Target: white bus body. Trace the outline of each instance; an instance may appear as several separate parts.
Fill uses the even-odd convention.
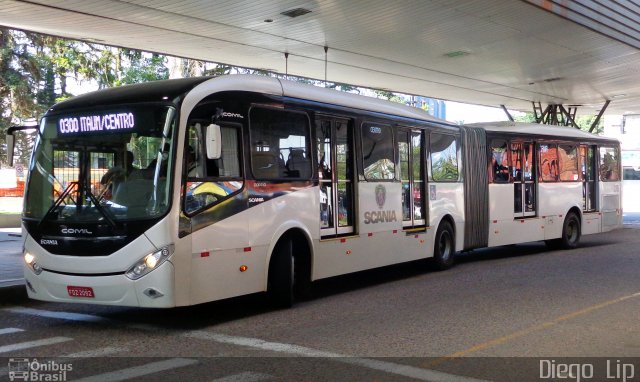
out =
[[[265,77],[232,76],[209,79],[170,81],[97,92],[57,105],[44,117],[31,164],[23,221],[26,287],[31,298],[48,301],[165,308],[196,304],[268,290],[278,305],[290,305],[296,289],[314,280],[433,256],[439,268],[451,267],[454,251],[562,237],[565,216],[577,208],[582,234],[601,232],[621,225],[620,181],[597,181],[597,203],[591,212],[583,213],[583,182],[533,182],[536,195],[534,214],[514,216],[514,179],[501,184],[487,182],[489,140],[504,135],[508,140],[555,144],[565,141],[592,145],[597,151],[601,143],[619,151],[618,143],[568,129],[495,125],[460,127],[433,118],[421,110],[384,101]],[[206,125],[213,123],[222,130],[222,158],[209,158],[206,149]],[[472,200],[476,187],[486,189],[484,203]],[[117,177],[105,180],[113,171],[106,168],[124,168],[118,185]],[[480,146],[471,143],[472,136],[488,142]],[[127,163],[128,150],[135,155],[133,167]]]

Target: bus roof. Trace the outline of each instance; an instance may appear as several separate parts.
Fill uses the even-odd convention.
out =
[[[198,100],[210,94],[221,91],[247,91],[286,97],[332,105],[369,111],[416,120],[434,122],[451,126],[458,126],[449,122],[434,117],[421,109],[385,100],[335,90],[271,77],[251,75],[229,75],[213,78],[202,83],[193,90],[192,95]]]
[[[197,77],[156,81],[122,86],[95,91],[74,97],[57,104],[52,107],[48,112],[59,112],[77,108],[83,108],[101,105],[111,105],[150,101],[171,100],[186,93],[196,93],[196,98],[202,98],[213,93],[223,91],[247,91],[286,97],[339,106],[364,110],[416,120],[434,122],[454,126],[458,125],[433,117],[421,109],[385,100],[320,87],[271,77],[254,75],[227,75],[216,77]]]
[[[496,122],[487,122],[470,124],[464,125],[471,127],[479,127],[491,132],[500,132],[514,134],[536,135],[543,136],[571,138],[589,140],[618,142],[617,139],[604,137],[589,133],[572,127],[564,126],[536,124],[537,123],[528,123],[505,121],[498,121]]]
[[[154,81],[108,88],[95,91],[76,96],[55,105],[48,112],[59,112],[79,108],[85,108],[95,106],[102,106],[131,103],[144,102],[156,102],[166,100],[170,101],[179,96],[184,94],[199,84],[211,78],[212,77],[194,77],[190,78]]]

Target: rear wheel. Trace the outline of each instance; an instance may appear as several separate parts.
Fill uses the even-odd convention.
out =
[[[556,249],[573,249],[577,247],[579,243],[581,235],[581,224],[579,216],[574,212],[569,212],[566,216],[563,225],[562,236],[558,239],[544,241],[550,247]]]
[[[448,221],[443,221],[439,226],[435,236],[433,266],[438,270],[445,270],[452,267],[454,263],[455,245],[455,238],[453,229],[451,225]]]
[[[294,297],[294,286],[295,280],[294,276],[295,262],[293,254],[293,243],[291,239],[286,239],[277,244],[272,257],[269,268],[268,285],[268,295],[271,302],[276,308],[288,308],[293,305]]]
[[[561,248],[566,249],[572,249],[577,247],[579,243],[581,235],[581,223],[579,217],[575,213],[571,212],[566,216],[563,226],[562,236],[560,240],[560,244]]]

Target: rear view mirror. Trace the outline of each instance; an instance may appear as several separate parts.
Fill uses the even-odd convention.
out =
[[[206,129],[206,151],[208,159],[219,159],[221,156],[221,130],[219,125],[213,124],[209,124]]]
[[[9,166],[13,166],[14,158],[15,139],[14,134],[17,131],[34,130],[38,128],[36,124],[35,126],[12,126],[8,128],[6,137],[7,151],[7,161]]]
[[[6,137],[7,151],[7,158],[8,164],[11,168],[13,166],[14,158],[14,148],[15,142],[13,134],[8,133]]]

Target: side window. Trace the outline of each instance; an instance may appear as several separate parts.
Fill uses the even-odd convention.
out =
[[[603,181],[620,181],[619,167],[620,169],[620,162],[619,149],[612,147],[600,147],[600,179]]]
[[[430,136],[430,152],[431,158],[432,176],[434,181],[457,181],[459,176],[457,156],[457,148],[456,137],[453,135],[437,133],[432,133]]]
[[[365,179],[369,181],[382,180],[394,180],[395,167],[393,135],[391,127],[386,125],[370,124],[363,124],[361,131],[362,149],[364,173]]]
[[[302,113],[276,109],[252,108],[250,112],[251,154],[252,171],[255,179],[310,179],[312,175],[312,160],[310,154],[309,122],[306,114]]]
[[[221,124],[221,136],[222,144],[221,157],[217,159],[208,159],[205,151],[206,127],[199,123],[190,123],[187,133],[184,152],[184,169],[187,178],[184,199],[184,211],[188,214],[193,214],[211,207],[232,196],[243,188],[243,182],[241,168],[241,143],[240,126]]]
[[[494,183],[505,183],[509,182],[509,160],[506,140],[497,140],[495,139],[491,141],[491,149],[490,180]]]
[[[542,181],[547,182],[556,182],[558,179],[558,159],[557,148],[555,144],[539,144],[540,152],[540,169],[541,177]]]
[[[558,145],[559,169],[559,177],[561,181],[579,181],[578,168],[578,162],[577,147],[570,145],[562,145]]]

